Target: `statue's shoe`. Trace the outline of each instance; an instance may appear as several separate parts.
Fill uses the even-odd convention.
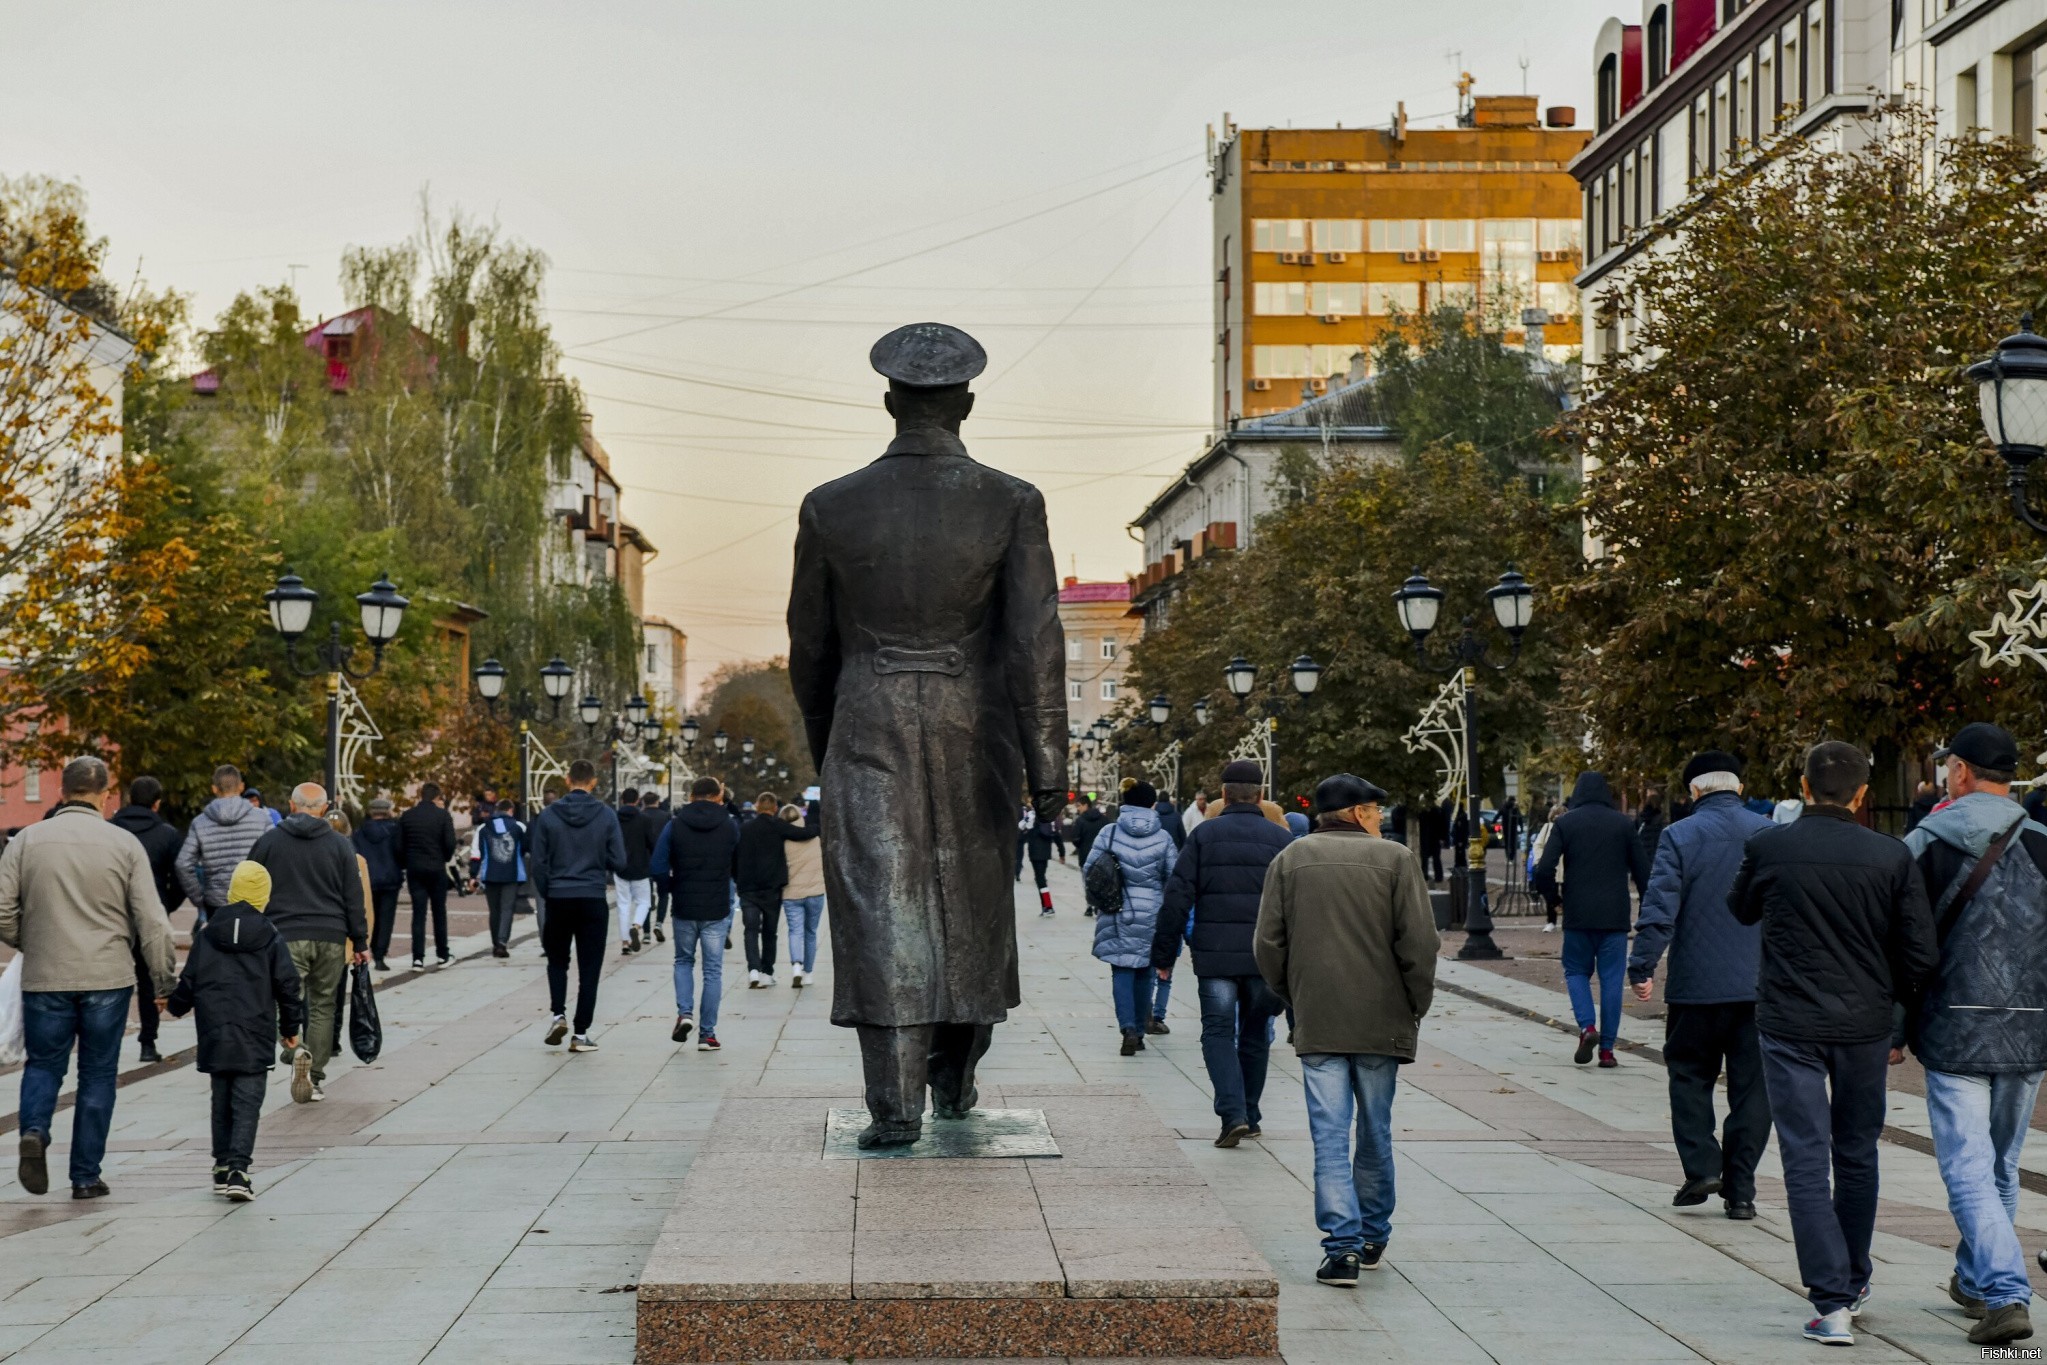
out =
[[[978,1101],[978,1089],[970,1086],[961,1097],[943,1096],[934,1088],[932,1100],[934,1118],[942,1120],[954,1121],[965,1119],[974,1109]]]
[[[921,1123],[911,1124],[885,1124],[877,1122],[869,1125],[857,1138],[857,1146],[863,1150],[881,1147],[913,1144],[921,1135]]]

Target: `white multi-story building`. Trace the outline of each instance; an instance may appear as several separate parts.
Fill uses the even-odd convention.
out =
[[[641,691],[650,704],[654,715],[672,723],[681,720],[687,701],[686,683],[687,635],[683,630],[659,616],[647,615],[641,618],[642,638]]]

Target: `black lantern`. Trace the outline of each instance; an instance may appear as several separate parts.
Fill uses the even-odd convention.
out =
[[[701,731],[700,723],[696,717],[688,716],[680,728],[680,734],[686,749],[692,750],[700,735]]]
[[[486,659],[472,671],[479,695],[494,709],[495,703],[502,694],[507,682],[508,670],[494,657]]]
[[[1304,698],[1314,694],[1324,668],[1304,652],[1289,667],[1291,682],[1297,694]]]
[[[721,756],[725,753],[730,742],[728,734],[721,728],[713,736],[712,741],[715,752]]]
[[[1488,590],[1487,594],[1498,624],[1511,636],[1516,648],[1532,617],[1533,607],[1533,589],[1524,576],[1510,566],[1501,576],[1496,586]]]
[[[578,704],[578,715],[584,726],[594,728],[601,718],[603,707],[601,699],[593,694],[586,694]]]
[[[288,641],[294,641],[305,633],[309,627],[313,609],[319,598],[318,592],[307,587],[301,578],[288,571],[279,577],[274,588],[264,594],[274,628]]]
[[[1163,693],[1154,697],[1148,705],[1150,722],[1155,727],[1163,726],[1170,718],[1172,706],[1169,698]]]
[[[750,758],[756,750],[756,741],[752,736],[748,735],[742,738],[741,745],[742,754]]]
[[[387,577],[381,575],[370,590],[356,596],[363,631],[374,649],[380,650],[398,635],[409,600],[398,593]]]
[[[574,672],[570,665],[557,655],[539,670],[545,695],[556,704],[557,713],[560,701],[566,697],[571,689]]]
[[[1224,671],[1224,679],[1229,690],[1240,702],[1249,696],[1256,682],[1256,667],[1239,654],[1227,664]]]
[[[2027,467],[2047,453],[2047,339],[2033,333],[2031,312],[2022,315],[2019,332],[2000,341],[1991,357],[1967,368],[1966,377],[1978,385],[1980,410],[1986,434],[2008,465],[2008,486],[2016,514],[2031,528],[2047,534],[2047,524],[2027,506],[2024,486]]]
[[[1210,704],[1207,698],[1203,697],[1196,700],[1192,708],[1194,717],[1198,725],[1205,727],[1211,722]]]
[[[628,720],[636,729],[644,725],[649,709],[649,704],[643,694],[635,692],[626,704]]]
[[[1445,592],[1431,584],[1417,567],[1414,572],[1393,595],[1403,627],[1408,630],[1418,646],[1435,628]]]

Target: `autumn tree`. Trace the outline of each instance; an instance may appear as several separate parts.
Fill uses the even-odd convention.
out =
[[[1565,394],[1576,382],[1574,367],[1533,362],[1525,351],[1506,346],[1499,331],[1482,328],[1479,319],[1456,307],[1444,307],[1419,315],[1398,318],[1373,351],[1374,394],[1387,420],[1400,434],[1403,449],[1412,457],[1432,447],[1468,444],[1483,454],[1498,477],[1511,477],[1524,470],[1570,462],[1556,432]]]
[[[703,731],[691,760],[696,770],[718,776],[737,792],[749,797],[758,790],[800,791],[817,781],[784,657],[730,662],[719,666],[706,679],[698,712]],[[771,754],[792,771],[787,783],[765,771],[761,761]],[[740,746],[748,735],[756,741],[755,767],[746,768]],[[710,737],[721,729],[728,735],[729,745],[724,756],[716,755]]]

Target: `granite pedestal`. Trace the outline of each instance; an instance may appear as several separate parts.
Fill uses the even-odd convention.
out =
[[[1043,1110],[1059,1157],[827,1160],[827,1112],[860,1102],[840,1088],[768,1088],[728,1093],[639,1279],[638,1359],[648,1363],[768,1360],[1099,1357],[1270,1358],[1278,1355],[1276,1279],[1135,1088],[1113,1085],[982,1086],[984,1107]]]

